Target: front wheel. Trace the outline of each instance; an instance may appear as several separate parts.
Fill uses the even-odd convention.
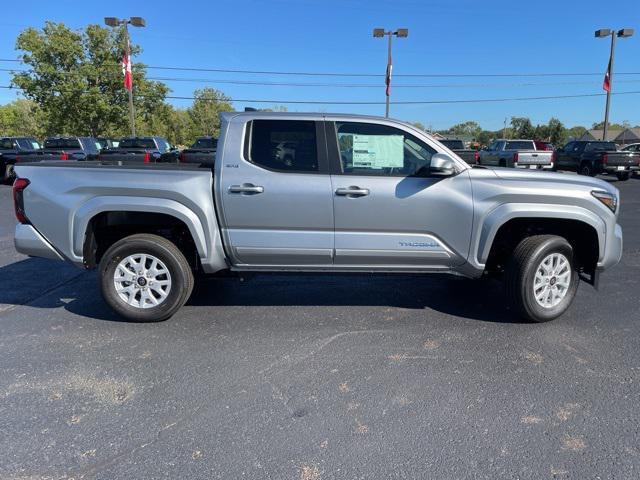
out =
[[[508,262],[505,279],[507,292],[510,302],[524,318],[537,322],[543,322],[552,320],[560,316],[569,308],[577,291],[579,279],[573,258],[573,250],[570,244],[562,237],[550,235],[539,235],[526,238],[519,243]]]
[[[617,171],[616,176],[619,181],[625,181],[629,180],[630,176],[630,172],[618,172]]]
[[[193,288],[193,273],[182,252],[170,241],[160,236],[149,234],[136,234],[125,238],[112,245],[102,257],[99,267],[99,281],[102,294],[107,304],[116,312],[126,319],[136,322],[156,322],[166,320],[178,311],[189,297]]]

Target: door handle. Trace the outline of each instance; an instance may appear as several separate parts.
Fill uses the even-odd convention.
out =
[[[261,186],[256,186],[252,184],[244,184],[242,185],[232,185],[228,188],[229,193],[252,194],[259,194],[264,192],[264,188]]]
[[[369,189],[365,188],[360,188],[356,186],[352,186],[347,188],[340,188],[336,189],[335,194],[337,195],[351,197],[355,197],[366,196],[370,193]]]

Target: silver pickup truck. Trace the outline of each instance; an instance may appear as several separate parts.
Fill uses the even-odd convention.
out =
[[[491,143],[487,148],[479,152],[478,164],[489,166],[509,167],[533,169],[554,170],[554,152],[546,150],[537,150],[534,140],[510,139],[512,140],[498,139]]]
[[[15,235],[16,249],[24,254],[68,261],[82,268],[97,268],[102,294],[112,309],[132,321],[159,321],[169,318],[188,300],[193,287],[195,270],[211,275],[231,271],[449,273],[474,278],[492,274],[504,278],[508,297],[521,316],[536,321],[548,321],[562,314],[572,302],[580,279],[596,285],[599,272],[618,263],[622,253],[622,230],[617,224],[619,198],[618,189],[598,179],[550,173],[544,176],[524,170],[471,167],[429,135],[405,123],[382,118],[349,115],[251,112],[222,114],[216,159],[212,170],[182,165],[143,164],[119,165],[84,162],[19,165],[14,190],[17,224]],[[288,144],[286,155],[282,155],[282,142]]]

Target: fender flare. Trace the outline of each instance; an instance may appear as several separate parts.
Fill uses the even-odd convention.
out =
[[[502,204],[492,210],[482,219],[480,232],[472,243],[475,254],[472,259],[476,266],[483,268],[488,258],[494,240],[500,228],[509,221],[518,218],[543,218],[579,221],[592,227],[596,232],[598,239],[599,259],[603,258],[605,252],[606,226],[603,220],[594,213],[583,207],[560,205],[526,204]]]
[[[91,199],[73,212],[71,220],[71,239],[72,251],[77,261],[82,261],[84,241],[87,228],[90,221],[98,214],[111,211],[118,212],[149,212],[169,215],[180,220],[186,225],[190,232],[199,255],[203,260],[208,258],[208,242],[206,233],[201,221],[193,211],[177,201],[162,198],[121,196],[99,196]]]

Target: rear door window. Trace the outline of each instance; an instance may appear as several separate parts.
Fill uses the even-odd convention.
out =
[[[11,150],[15,148],[15,142],[13,139],[7,138],[2,138],[4,139],[0,139],[0,149]]]
[[[316,122],[312,121],[286,120],[253,120],[248,131],[245,148],[245,159],[261,167],[271,170],[296,173],[310,173],[319,172],[318,149],[316,134]]]
[[[506,145],[505,150],[521,150],[534,149],[535,147],[534,143],[533,142],[525,141],[507,141]]]
[[[156,147],[153,139],[147,138],[126,138],[128,139],[123,139],[120,143],[119,147],[122,148],[147,149],[154,150]]]

